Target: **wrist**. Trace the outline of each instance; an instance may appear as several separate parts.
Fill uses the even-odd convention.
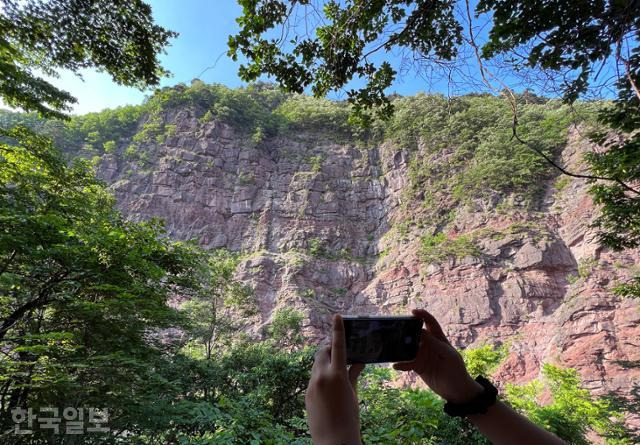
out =
[[[312,440],[314,445],[362,445],[360,433],[359,431],[337,431],[325,431],[324,434],[312,434]]]
[[[469,402],[477,397],[484,392],[484,387],[474,380],[469,376],[465,381],[456,388],[456,391],[452,392],[446,396],[442,397],[447,401],[456,404],[464,404]]]
[[[482,376],[478,376],[475,380],[482,388],[481,392],[473,398],[465,402],[457,403],[451,401],[447,401],[444,406],[444,412],[450,416],[455,417],[465,417],[477,414],[486,414],[489,408],[493,406],[497,401],[498,389],[488,380]]]
[[[313,440],[313,445],[363,445],[358,435],[358,439],[350,438],[352,439],[346,438],[348,439],[337,437],[329,438],[321,440]]]

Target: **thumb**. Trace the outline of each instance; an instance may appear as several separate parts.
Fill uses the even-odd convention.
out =
[[[413,361],[409,362],[405,362],[397,363],[393,364],[393,368],[396,370],[403,371],[410,371],[414,369],[414,365],[415,365]]]
[[[357,385],[357,380],[362,371],[365,367],[365,364],[359,363],[358,364],[354,364],[349,367],[348,374],[350,383],[354,390],[355,391],[356,391]]]

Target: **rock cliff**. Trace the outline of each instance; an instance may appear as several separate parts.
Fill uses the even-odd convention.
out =
[[[100,176],[110,184],[124,213],[134,219],[163,218],[170,236],[180,239],[197,239],[203,247],[245,252],[236,276],[252,285],[259,303],[259,315],[248,322],[247,329],[257,334],[279,308],[293,307],[305,314],[305,331],[311,338],[323,337],[332,313],[407,313],[412,307],[425,307],[437,317],[456,346],[465,347],[488,343],[508,345],[508,356],[496,373],[502,381],[524,382],[539,375],[541,364],[547,362],[578,368],[588,388],[600,394],[613,390],[629,391],[640,370],[625,370],[621,362],[640,360],[640,312],[637,301],[613,295],[611,286],[638,273],[639,251],[614,253],[601,248],[590,225],[596,214],[583,181],[550,179],[543,184],[544,196],[535,212],[513,200],[507,211],[488,198],[458,211],[444,230],[450,240],[465,236],[475,243],[474,255],[453,255],[429,264],[420,257],[420,239],[428,228],[406,222],[423,208],[407,198],[410,157],[426,156],[424,146],[412,151],[389,141],[364,148],[351,143],[341,143],[328,132],[313,131],[273,137],[255,144],[233,126],[214,120],[203,122],[188,106],[168,111],[163,118],[176,128],[162,143],[146,142],[139,147],[150,156],[144,170],[120,154],[105,155],[97,168]],[[581,169],[581,154],[588,147],[574,126],[561,153],[561,162],[575,170]]]

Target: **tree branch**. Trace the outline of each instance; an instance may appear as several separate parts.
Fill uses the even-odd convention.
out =
[[[6,318],[4,320],[0,326],[0,342],[2,341],[11,327],[17,323],[28,312],[39,308],[50,302],[49,301],[50,291],[54,285],[59,283],[66,278],[69,272],[65,272],[54,278],[53,276],[48,284],[43,287],[36,298],[22,305],[15,310]]]
[[[8,268],[10,264],[16,256],[17,252],[16,250],[13,250],[10,256],[0,270],[0,276],[4,273],[5,273]]]
[[[622,57],[621,53],[622,41],[621,37],[616,44],[616,59],[622,62],[625,67],[626,76],[629,82],[632,89],[635,93],[638,99],[640,100],[640,90],[638,86],[633,77],[631,70],[631,64],[628,59]]]
[[[47,300],[48,294],[45,294],[38,297],[21,306],[12,313],[5,319],[0,327],[0,343],[4,338],[9,329],[23,317],[25,313],[42,306],[48,302]]]

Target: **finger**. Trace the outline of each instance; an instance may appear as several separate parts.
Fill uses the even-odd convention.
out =
[[[409,371],[413,370],[416,365],[416,361],[409,361],[411,362],[406,362],[394,363],[392,367],[396,370],[403,371]]]
[[[330,365],[331,347],[329,346],[324,346],[319,348],[315,355],[315,359],[312,368],[312,372],[317,372],[317,370],[326,368]]]
[[[331,364],[334,369],[341,369],[346,367],[346,347],[344,327],[342,318],[339,314],[335,314],[333,321],[332,346],[331,349]]]
[[[422,328],[421,332],[419,345],[417,354],[416,359],[408,362],[401,362],[393,364],[393,368],[400,371],[409,371],[413,370],[419,373],[424,365],[424,361],[428,354],[428,351],[431,346],[429,344],[429,340],[437,341],[429,332]]]
[[[425,310],[423,309],[414,309],[412,312],[415,317],[421,318],[425,322],[425,326],[429,333],[438,339],[443,341],[449,344],[449,342],[440,325],[434,316]]]
[[[420,335],[419,344],[418,349],[419,347],[419,351],[427,348],[429,340],[429,338],[433,338],[435,337],[426,330],[427,329],[422,329]]]
[[[350,383],[354,390],[355,392],[357,388],[357,380],[359,376],[365,367],[365,364],[354,364],[349,367],[348,374]]]

